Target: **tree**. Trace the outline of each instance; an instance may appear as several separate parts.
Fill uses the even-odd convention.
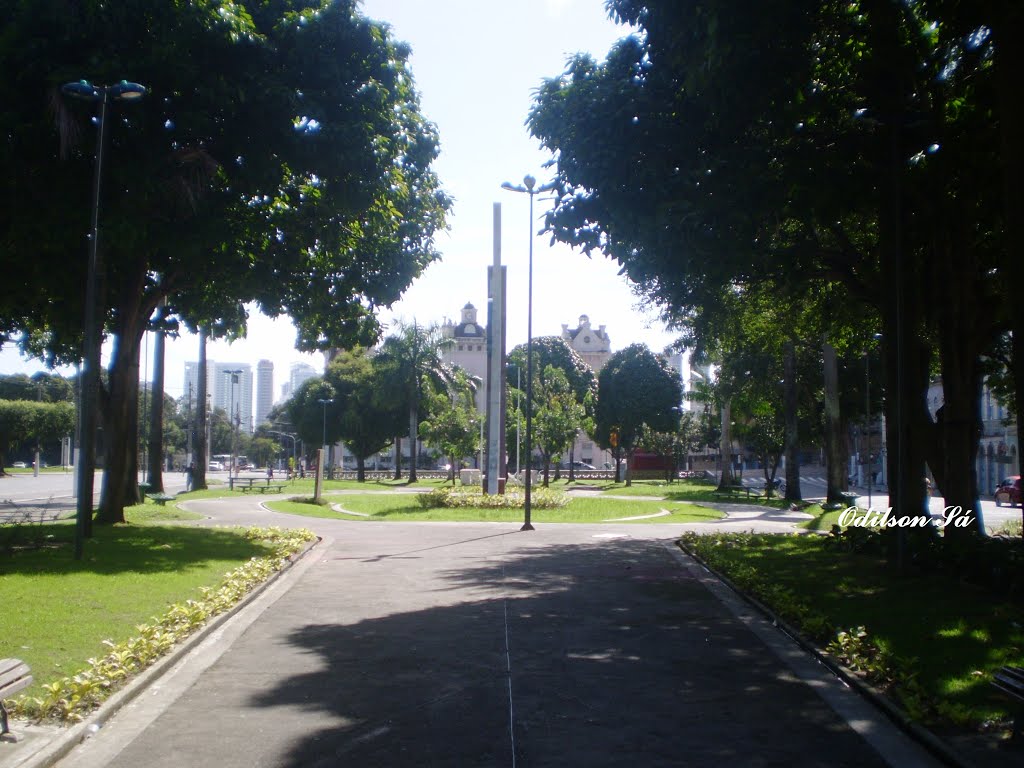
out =
[[[463,458],[479,451],[481,416],[476,408],[474,394],[476,388],[462,369],[456,372],[454,388],[448,393],[435,393],[430,396],[432,401],[431,416],[420,424],[421,433],[426,441],[440,450],[449,460],[449,479],[454,487],[457,470]]]
[[[75,422],[74,405],[66,402],[50,403],[22,400],[0,400],[0,475],[5,474],[7,452],[13,444],[30,440],[37,444],[62,438],[73,431]]]
[[[388,445],[404,420],[405,413],[400,403],[390,400],[386,395],[384,363],[361,347],[341,351],[329,364],[325,377],[331,386],[340,405],[337,410],[340,436],[357,460],[357,481],[365,481],[365,460]]]
[[[548,222],[556,238],[615,257],[641,290],[676,316],[696,308],[711,313],[730,291],[766,282],[799,294],[808,287],[834,282],[881,318],[886,359],[890,470],[896,506],[912,510],[924,504],[919,481],[926,459],[945,479],[947,502],[971,508],[977,498],[973,474],[980,357],[1007,323],[1002,297],[994,298],[1000,268],[1019,276],[1019,261],[1002,257],[1019,249],[1019,237],[999,255],[998,186],[992,182],[1000,168],[992,111],[993,75],[999,73],[1007,124],[1020,128],[1020,107],[1011,87],[1024,62],[1011,40],[1020,12],[1003,0],[980,4],[875,0],[838,4],[768,0],[737,12],[734,3],[612,0],[611,15],[642,30],[617,44],[602,66],[582,55],[540,89],[530,120],[531,130],[555,154],[560,195]],[[934,354],[940,357],[949,421],[932,422],[924,399]],[[1003,144],[1018,168],[1024,153],[1013,139]],[[1008,200],[1022,185],[1004,169]],[[973,307],[994,303],[998,310],[980,317]]]
[[[140,339],[154,308],[166,300],[168,330],[180,323],[222,328],[230,335],[244,332],[244,302],[255,301],[268,315],[290,314],[296,321],[301,349],[320,349],[374,336],[374,308],[392,302],[437,255],[432,240],[450,204],[430,167],[438,151],[436,131],[422,116],[407,61],[409,50],[391,38],[388,28],[358,15],[355,0],[324,0],[309,7],[297,0],[251,3],[66,2],[49,0],[38,6],[12,2],[4,16],[5,61],[19,74],[0,88],[7,98],[16,93],[40,94],[39,98],[11,100],[2,118],[4,177],[0,224],[18,292],[0,291],[0,330],[25,329],[22,347],[52,360],[76,360],[80,347],[85,258],[68,260],[67,254],[83,251],[92,178],[92,106],[73,103],[60,94],[60,84],[86,77],[110,84],[128,73],[151,90],[148,97],[130,108],[115,107],[103,184],[100,316],[115,343],[103,400],[110,443],[100,512],[103,521],[121,521],[124,503],[134,498],[137,367]]]
[[[315,377],[306,381],[293,393],[286,406],[286,412],[300,439],[308,446],[333,445],[341,439],[341,421],[340,416],[343,406],[333,387],[325,377]],[[327,462],[329,458],[325,455],[322,462]],[[333,401],[325,404],[320,401]]]
[[[253,462],[257,466],[273,467],[274,458],[281,452],[282,448],[281,444],[270,438],[257,436],[253,438],[247,449],[247,455]]]
[[[426,402],[428,389],[432,386],[443,392],[448,391],[454,383],[454,370],[443,358],[443,351],[451,346],[452,340],[443,336],[438,326],[421,327],[414,321],[410,326],[400,322],[396,334],[385,339],[380,352],[384,365],[388,367],[392,379],[402,391],[403,399],[408,405],[408,416],[410,452],[409,483],[416,482],[417,447],[421,408]]]
[[[577,404],[584,408],[580,426],[591,424],[598,393],[596,377],[590,367],[575,350],[559,336],[536,337],[533,341],[533,368],[535,380],[533,409],[535,415],[539,406],[539,388],[546,386],[548,366],[554,371],[560,371],[567,381]],[[507,385],[514,393],[517,382],[520,386],[520,410],[525,413],[526,372],[528,367],[526,363],[526,345],[518,345],[508,354]]]
[[[548,487],[550,464],[570,448],[582,423],[585,414],[583,405],[579,403],[567,377],[562,369],[548,364],[533,387],[536,405],[536,415],[534,419],[534,440],[542,458],[544,469],[544,486]]]
[[[663,358],[652,353],[644,344],[634,344],[612,354],[598,376],[599,394],[596,411],[595,439],[604,448],[618,447],[627,457],[626,484],[631,485],[631,464],[643,426],[662,432],[674,432],[678,425],[678,407],[682,400],[682,386],[678,375]]]

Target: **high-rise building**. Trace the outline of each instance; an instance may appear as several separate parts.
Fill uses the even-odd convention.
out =
[[[289,386],[290,384],[289,394],[294,394],[304,382],[319,375],[318,371],[312,366],[308,364],[299,362],[300,363],[293,363],[290,367]]]
[[[210,407],[214,409],[221,409],[229,413],[233,421],[237,413],[240,430],[251,433],[253,429],[253,375],[251,366],[247,363],[220,363],[207,360],[207,389]],[[191,392],[194,403],[198,392],[198,362],[186,362],[185,367],[185,392]],[[230,374],[235,370],[238,374]]]
[[[253,377],[251,365],[244,363],[213,363],[209,365],[213,370],[214,377],[210,390],[213,394],[212,404],[214,408],[221,408],[228,412],[233,421],[237,415],[239,431],[251,433],[253,428],[252,416],[253,412]]]
[[[274,365],[272,361],[264,359],[259,361],[257,365],[256,382],[255,423],[256,427],[264,423],[273,407],[274,397],[273,377],[274,371]]]

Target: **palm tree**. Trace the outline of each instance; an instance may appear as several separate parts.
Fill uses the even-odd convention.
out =
[[[410,459],[409,482],[417,482],[416,471],[419,415],[421,404],[425,401],[427,387],[433,386],[442,391],[449,391],[455,383],[454,368],[443,359],[443,352],[451,347],[453,340],[443,336],[438,325],[422,327],[414,321],[410,326],[399,321],[396,335],[385,339],[380,353],[390,366],[396,383],[408,405],[409,413],[409,429]]]

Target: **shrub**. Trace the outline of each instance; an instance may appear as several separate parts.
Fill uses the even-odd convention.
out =
[[[484,494],[479,490],[468,490],[464,487],[444,487],[417,496],[419,503],[426,508],[465,508],[506,509],[523,508],[525,504],[525,492],[520,489],[506,489],[506,494]],[[531,498],[531,507],[537,509],[554,509],[566,506],[570,498],[566,494],[548,489],[532,489]]]

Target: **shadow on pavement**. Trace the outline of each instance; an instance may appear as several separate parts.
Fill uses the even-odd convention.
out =
[[[620,539],[611,542],[536,546],[489,536],[458,543],[477,548],[461,557],[456,546],[441,570],[423,571],[421,559],[433,546],[388,556],[393,578],[420,580],[420,605],[413,595],[385,596],[386,586],[372,582],[377,572],[353,562],[351,573],[362,575],[319,605],[320,623],[307,623],[283,636],[251,639],[247,653],[260,652],[259,666],[276,671],[274,687],[260,690],[257,679],[239,689],[239,717],[258,721],[233,725],[266,735],[268,726],[293,734],[279,764],[296,767],[339,765],[426,766],[512,765],[514,761],[524,766],[719,765],[863,766],[884,764],[876,753],[844,724],[808,686],[794,678],[765,647],[658,543]],[[376,615],[346,622],[347,605],[370,612],[377,601]],[[481,545],[492,549],[480,558]]]

